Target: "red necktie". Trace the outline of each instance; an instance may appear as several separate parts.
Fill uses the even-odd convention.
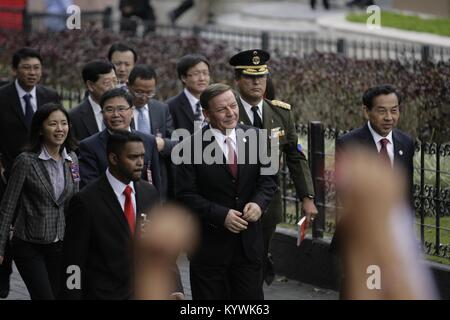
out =
[[[237,157],[230,138],[226,138],[225,141],[227,145],[228,153],[228,163],[230,170],[232,174],[235,179],[237,178],[238,169],[237,164]]]
[[[124,212],[132,235],[134,234],[135,226],[135,214],[133,205],[131,197],[132,189],[131,187],[127,185],[123,193],[125,196]]]
[[[389,140],[385,138],[384,138],[380,140],[381,148],[379,154],[382,160],[384,161],[391,166],[391,162],[390,158],[388,154],[387,147],[388,142],[389,144]]]

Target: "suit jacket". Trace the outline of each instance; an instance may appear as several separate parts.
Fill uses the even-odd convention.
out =
[[[294,183],[298,198],[301,200],[308,195],[314,195],[314,188],[311,174],[307,159],[303,153],[297,149],[298,138],[290,109],[286,109],[275,105],[269,100],[264,100],[262,109],[263,115],[263,129],[268,130],[269,138],[275,129],[284,134],[279,136],[279,144],[280,160],[283,153],[286,155],[286,163],[289,169],[289,173],[291,178]],[[269,207],[268,212],[263,218],[263,223],[265,227],[273,226],[282,221],[282,206],[280,189],[278,188],[276,193]],[[238,98],[240,121],[241,124],[252,125],[245,109],[242,104],[241,99]]]
[[[187,97],[183,91],[176,96],[169,99],[165,102],[168,104],[170,113],[172,117],[175,129],[181,129],[179,128],[187,129],[192,135],[194,132],[194,124],[195,116],[189,101]]]
[[[107,142],[110,135],[109,131],[106,129],[81,141],[78,149],[79,153],[80,170],[81,180],[81,187],[85,186],[106,172],[108,166],[107,151],[106,153]],[[161,181],[159,159],[155,140],[154,136],[147,135],[132,129],[132,132],[140,136],[144,140],[145,154],[144,159],[145,165],[150,167],[152,179],[152,182],[157,190],[161,190]],[[147,171],[145,166],[142,175],[143,179],[148,181]]]
[[[5,168],[7,178],[15,159],[23,150],[29,140],[29,129],[26,124],[20,98],[15,87],[15,82],[12,82],[0,88],[0,99],[1,103],[0,112],[0,152],[3,156],[2,157],[3,164]],[[40,108],[44,104],[50,102],[60,103],[60,100],[57,92],[49,88],[37,84],[36,89],[37,108]]]
[[[94,112],[88,98],[85,98],[79,105],[69,111],[72,128],[71,127],[72,134],[79,142],[90,136],[93,135],[99,131]]]
[[[60,240],[64,240],[65,221],[64,210],[70,199],[78,190],[78,181],[72,177],[71,167],[78,164],[76,155],[72,151],[70,154],[72,161],[64,161],[65,181],[65,186],[63,191],[59,198],[55,198],[54,191],[49,174],[44,164],[37,153],[29,152],[24,152],[18,156],[12,169],[10,178],[3,198],[0,207],[0,255],[3,255],[6,241],[9,234],[10,225],[14,225],[14,236],[25,241],[41,244],[48,244],[53,242],[57,236]]]
[[[66,237],[63,246],[63,276],[62,283],[65,284],[69,275],[66,268],[74,265],[79,267],[81,272],[81,288],[71,290],[65,286],[61,286],[60,299],[130,299],[132,295],[132,280],[133,262],[132,257],[133,253],[132,238],[126,218],[121,206],[105,174],[102,174],[99,178],[83,189],[71,200],[67,213]],[[136,227],[140,226],[140,213],[144,212],[158,202],[159,196],[154,187],[143,180],[134,183],[135,189],[137,218]]]
[[[394,155],[394,167],[402,170],[406,173],[408,181],[408,191],[407,195],[409,199],[411,207],[413,208],[413,159],[415,147],[414,146],[414,141],[408,136],[399,130],[397,129],[393,129]],[[365,126],[351,131],[339,137],[336,142],[336,154],[338,154],[350,146],[363,146],[374,152],[375,156],[378,156],[378,150],[367,123]],[[339,223],[337,226],[331,242],[330,249],[332,252],[336,252],[340,251],[340,241],[342,231]]]
[[[181,164],[176,166],[176,197],[200,217],[202,236],[198,250],[190,258],[192,263],[221,263],[232,258],[234,239],[240,237],[246,256],[253,261],[261,259],[263,247],[262,238],[262,226],[260,220],[249,224],[247,229],[239,234],[234,234],[224,227],[224,222],[229,210],[234,209],[242,212],[245,205],[249,202],[256,202],[264,212],[271,200],[276,189],[274,176],[260,174],[261,164],[260,159],[254,164],[249,164],[249,151],[250,139],[246,139],[244,146],[245,150],[239,149],[238,143],[238,157],[246,155],[244,164],[238,164],[238,175],[237,180],[233,177],[227,164],[208,164],[203,161],[199,164],[194,164],[193,153],[192,155],[191,164]],[[195,138],[210,128],[207,126],[197,132],[184,142],[180,146],[194,143]],[[213,144],[217,144],[214,139],[210,141],[202,141],[202,150]],[[238,124],[238,128],[246,131],[256,129]]]
[[[393,131],[394,155],[394,167],[403,170],[407,176],[408,182],[408,196],[412,205],[413,201],[413,173],[414,169],[413,164],[413,159],[415,148],[413,139],[399,130],[394,128]],[[365,126],[361,127],[339,137],[336,142],[336,152],[338,153],[350,145],[363,145],[378,154],[378,150],[372,135],[367,124]]]
[[[148,133],[154,136],[160,135],[164,140],[165,144],[163,149],[159,154],[159,162],[161,169],[161,185],[162,195],[165,199],[170,194],[173,189],[173,183],[170,170],[171,162],[170,158],[172,150],[177,141],[171,141],[172,134],[174,129],[172,117],[166,104],[154,99],[150,99],[148,103],[148,109],[151,128],[151,132]],[[131,125],[135,129],[134,120]]]

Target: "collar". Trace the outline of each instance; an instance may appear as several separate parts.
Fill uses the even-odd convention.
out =
[[[34,86],[32,90],[29,92],[25,91],[20,85],[17,79],[15,81],[15,86],[20,99],[22,101],[24,95],[29,94],[31,95],[31,99],[35,99],[36,97],[36,86]]]
[[[97,114],[101,113],[102,110],[99,104],[92,99],[91,95],[89,95],[88,98],[89,101],[95,114],[97,115]]]
[[[251,105],[247,102],[241,97],[238,98],[241,100],[242,104],[247,112],[252,112],[251,107],[252,109],[253,105]],[[260,113],[262,114],[262,109],[264,100],[262,98],[261,100],[257,105]]]
[[[375,142],[378,146],[379,141],[383,139],[388,139],[391,144],[393,145],[392,129],[386,137],[384,137],[378,134],[372,127],[370,123],[370,121],[368,121],[368,127]]]
[[[145,106],[140,107],[134,106],[134,110],[136,110],[139,114],[140,112],[140,110],[144,110],[148,111],[149,109],[149,108],[148,104],[143,105]]]
[[[46,145],[42,145],[41,151],[38,157],[40,159],[45,161],[49,160],[53,160],[56,161],[49,153],[45,146]],[[69,161],[72,161],[72,159],[67,153],[65,148],[63,148],[61,154],[62,159]]]
[[[230,138],[235,146],[236,146],[236,131],[237,130],[233,129],[226,133],[228,133],[228,135],[225,135],[219,130],[211,127],[211,124],[210,127],[213,134],[216,140],[221,146],[225,143],[225,139],[228,138]]]
[[[192,106],[196,106],[197,102],[199,102],[199,99],[197,98],[193,95],[192,94],[187,88],[184,88],[184,92],[186,96],[187,97],[189,102],[191,105]]]
[[[114,131],[107,128],[103,130],[107,130],[110,135],[114,134]],[[130,125],[125,131],[132,132]]]
[[[109,170],[109,166],[106,171],[106,176],[112,188],[116,195],[123,195],[123,193],[127,185],[122,182],[117,179],[117,178],[113,176]],[[132,181],[130,181],[130,183],[128,185],[129,186],[131,187],[133,195],[134,194],[135,194],[134,182]]]

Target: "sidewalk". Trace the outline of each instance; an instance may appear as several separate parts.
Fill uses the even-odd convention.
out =
[[[275,281],[270,286],[264,285],[265,300],[334,300],[338,299],[338,293],[334,291],[313,286],[296,281],[287,279],[283,277],[276,277]],[[11,280],[11,290],[7,300],[29,300],[29,294],[17,270],[14,268]],[[184,257],[179,260],[179,265],[187,301],[192,299],[189,280],[189,267],[187,259]]]

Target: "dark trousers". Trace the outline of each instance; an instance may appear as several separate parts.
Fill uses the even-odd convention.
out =
[[[193,300],[262,300],[263,298],[261,283],[262,273],[262,269],[261,260],[252,261],[247,258],[243,250],[240,237],[237,236],[233,256],[231,261],[212,261],[209,263],[190,263],[190,277],[192,296]]]
[[[272,276],[274,276],[273,262],[272,262],[271,258],[269,258],[271,242],[276,229],[276,225],[265,227],[263,229],[263,246],[264,244],[263,251],[263,274],[262,281],[264,281],[268,275],[268,273]]]
[[[13,253],[13,258],[16,264],[18,270],[27,288],[32,300],[53,300],[58,295],[61,276],[62,241],[49,244],[34,244],[14,237],[11,242],[11,246]]]
[[[323,5],[325,9],[329,9],[329,4],[328,0],[323,0]],[[316,4],[316,0],[310,0],[310,4],[312,9],[315,9]]]
[[[12,258],[10,245],[10,241],[8,239],[5,247],[4,258],[3,262],[0,266],[0,286],[8,286],[8,284],[10,280],[10,275],[12,272]]]

